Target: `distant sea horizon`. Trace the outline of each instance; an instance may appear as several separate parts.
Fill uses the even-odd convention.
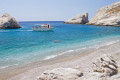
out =
[[[16,65],[25,64],[33,62],[40,60],[46,60],[52,58],[53,58],[62,54],[66,54],[70,52],[74,52],[74,51],[93,48],[97,49],[101,47],[102,46],[113,44],[120,41],[120,27],[106,26],[95,26],[91,25],[73,24],[63,24],[63,21],[19,21],[19,22],[22,27],[23,28],[17,29],[0,29],[0,37],[1,35],[0,42],[0,69],[6,68],[7,67]],[[53,31],[47,32],[36,32],[32,30],[32,27],[36,24],[50,24],[55,26],[55,28]]]
[[[24,21],[17,21],[20,22],[64,22],[64,20],[62,21],[57,20],[59,21],[48,21],[50,20],[46,21],[48,20],[43,21],[45,20],[41,21],[36,21],[38,20],[32,21],[26,21],[22,20]]]

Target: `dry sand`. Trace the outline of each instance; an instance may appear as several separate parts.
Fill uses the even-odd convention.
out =
[[[75,51],[67,54],[61,55],[52,59],[41,61],[34,62],[26,65],[16,66],[7,68],[0,70],[0,80],[36,80],[40,75],[40,74],[46,70],[50,70],[56,68],[77,68],[85,74],[89,72],[91,69],[92,71],[91,66],[92,60],[93,60],[97,57],[103,54],[110,54],[114,57],[118,64],[120,64],[120,45],[119,47],[120,43],[120,42],[117,43],[101,47],[97,49],[94,49],[84,50],[80,52],[81,51]]]

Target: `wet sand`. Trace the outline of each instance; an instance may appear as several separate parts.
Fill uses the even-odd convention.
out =
[[[93,48],[87,50],[79,51],[74,51],[67,54],[64,54],[51,59],[42,61],[38,61],[24,65],[14,66],[15,67],[10,67],[0,70],[0,80],[36,80],[40,75],[40,74],[46,70],[51,70],[51,69],[64,67],[65,68],[76,68],[80,70],[85,73],[89,72],[90,68],[91,70],[91,64],[93,59],[103,54],[111,54],[115,59],[118,63],[119,64],[120,64],[119,59],[120,61],[120,42],[117,43],[101,47],[97,49],[93,49]]]

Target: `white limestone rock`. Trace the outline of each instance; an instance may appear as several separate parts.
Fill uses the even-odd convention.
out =
[[[39,80],[78,80],[82,75],[83,77],[83,72],[82,74],[79,70],[71,68],[59,68],[55,69],[46,71],[43,73],[41,75],[38,79]]]
[[[99,57],[100,58],[95,58],[93,62],[92,63],[92,67],[93,71],[91,71],[86,75],[83,77],[82,76],[82,80],[119,80],[120,79],[119,76],[115,76],[119,74],[117,74],[118,72],[118,68],[117,70],[118,67],[115,61],[111,55],[109,54],[105,54]]]
[[[17,21],[16,22],[15,18],[11,17],[9,14],[5,13],[6,14],[2,14],[4,15],[0,17],[0,29],[13,28],[21,28],[21,27]]]
[[[90,73],[81,79],[84,80],[109,80],[110,79],[109,76],[105,76],[107,75],[103,73],[94,72]]]
[[[118,67],[115,61],[112,56],[108,54],[105,54],[103,55],[99,58],[93,62],[93,66],[92,67],[94,72],[104,73],[108,75],[109,76],[113,76],[111,75],[117,74],[118,70],[117,67],[118,69]]]
[[[68,20],[63,23],[68,24],[86,24],[88,21],[88,13],[84,13],[80,14],[76,16],[75,17]]]
[[[107,26],[120,26],[120,1],[119,1],[113,4],[102,8],[97,11],[96,16],[95,16],[91,19],[89,23],[86,24],[94,25]]]

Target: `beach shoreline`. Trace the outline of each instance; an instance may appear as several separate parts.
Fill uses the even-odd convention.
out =
[[[118,61],[119,61],[119,58],[120,54],[119,56],[120,51],[119,48],[120,42],[119,42],[112,44],[100,47],[100,48],[95,49],[91,49],[84,51],[80,53],[79,51],[77,52],[73,52],[78,54],[71,55],[71,53],[67,54],[64,54],[47,60],[39,61],[27,64],[27,65],[16,66],[7,68],[0,70],[0,79],[5,80],[33,80],[37,79],[40,75],[42,73],[47,70],[51,70],[51,69],[64,67],[65,68],[69,67],[72,68],[78,68],[79,66],[80,71],[83,71],[84,73],[88,73],[87,72],[91,66],[90,67],[91,63],[91,60],[95,59],[94,58],[99,56],[103,54],[110,54],[115,57],[115,60]]]

